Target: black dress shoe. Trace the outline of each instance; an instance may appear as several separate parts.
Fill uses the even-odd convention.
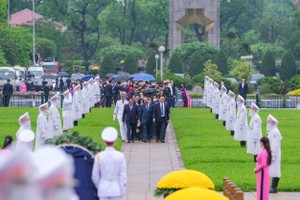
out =
[[[148,141],[145,140],[141,140],[145,143]]]
[[[161,140],[161,143],[166,143],[165,140]]]
[[[159,143],[159,140],[156,140],[157,143]]]
[[[129,143],[130,143],[130,141],[126,142]]]

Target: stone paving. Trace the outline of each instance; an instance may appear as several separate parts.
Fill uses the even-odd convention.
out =
[[[180,153],[175,136],[173,130],[171,122],[167,128],[166,139],[166,143],[158,143],[154,142],[148,143],[139,142],[131,143],[124,143],[122,150],[125,155],[127,163],[128,179],[128,185],[127,192],[126,196],[121,199],[123,200],[156,200],[163,199],[162,197],[158,198],[154,196],[154,191],[156,187],[157,182],[166,174],[172,171],[180,169],[185,169],[181,158]],[[296,192],[280,192],[276,194],[270,194],[269,200],[300,200],[300,193]],[[256,192],[248,192],[244,194],[244,200],[256,200],[255,195],[256,197]]]

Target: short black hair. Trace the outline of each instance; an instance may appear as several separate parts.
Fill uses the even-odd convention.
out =
[[[7,79],[7,82],[10,82],[10,79]]]

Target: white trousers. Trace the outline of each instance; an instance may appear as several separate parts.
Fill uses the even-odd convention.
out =
[[[122,117],[118,117],[118,120],[120,128],[120,132],[122,140],[124,140],[125,141],[127,137],[126,135],[127,131],[127,129],[126,124],[122,122]]]

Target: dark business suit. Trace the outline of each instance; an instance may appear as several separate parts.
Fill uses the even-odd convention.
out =
[[[122,121],[126,123],[127,127],[127,139],[129,143],[130,141],[134,142],[134,138],[136,134],[137,120],[138,122],[139,116],[138,107],[134,104],[131,105],[131,110],[130,108],[130,104],[126,104],[128,105],[125,105],[123,113]]]
[[[153,105],[149,104],[145,104],[141,105],[141,121],[143,128],[143,141],[149,141],[150,143],[151,135],[151,131],[153,120]]]
[[[170,115],[170,110],[168,104],[164,102],[163,105],[163,111],[164,113],[161,112],[162,108],[161,107],[161,103],[158,103],[154,105],[153,112],[153,119],[155,120],[156,132],[156,140],[158,141],[165,142],[165,135],[167,126],[167,122],[170,118],[169,113]]]
[[[11,85],[8,81],[8,83],[4,84],[2,93],[3,95],[3,103],[5,107],[9,107],[9,105],[10,99],[13,93],[13,88],[12,83]]]
[[[110,83],[106,85],[104,89],[105,99],[106,97],[106,107],[111,107],[112,101],[112,86]]]
[[[246,99],[246,97],[248,93],[248,84],[245,82],[243,85],[240,81],[239,86],[239,95],[241,95],[244,99],[245,101]]]

